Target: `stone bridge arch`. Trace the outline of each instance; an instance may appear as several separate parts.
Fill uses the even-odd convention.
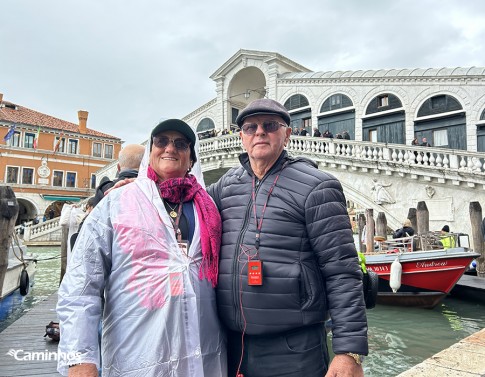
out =
[[[27,198],[23,197],[17,197],[17,201],[19,205],[19,210],[17,219],[15,225],[20,225],[24,221],[28,222],[34,219],[39,215],[39,207],[34,202]]]

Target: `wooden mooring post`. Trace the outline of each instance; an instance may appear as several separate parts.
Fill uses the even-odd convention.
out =
[[[417,212],[416,208],[409,208],[407,218],[408,219],[411,221],[411,225],[414,230],[417,231]]]
[[[417,205],[416,217],[417,227],[417,234],[425,234],[429,232],[429,212],[426,204],[424,201],[420,201]]]
[[[383,238],[387,239],[387,219],[384,212],[379,212],[377,217],[376,226],[376,236],[385,237]]]
[[[0,186],[0,295],[2,291],[5,276],[8,266],[9,247],[12,242],[12,240],[15,224],[19,210],[19,206],[14,193],[10,186]]]
[[[365,215],[361,213],[358,218],[358,233],[359,247],[359,251],[362,252],[366,252],[365,244],[362,240],[362,234],[364,230],[364,228],[366,224]]]
[[[373,209],[366,209],[365,213],[366,217],[366,252],[369,252],[374,251],[374,242],[375,226],[375,222],[373,216]]]
[[[474,251],[482,255],[477,259],[477,265],[476,269],[478,277],[485,277],[485,254],[484,235],[482,229],[482,223],[485,219],[482,220],[482,210],[481,206],[479,202],[470,202],[469,209],[471,225],[473,246]]]

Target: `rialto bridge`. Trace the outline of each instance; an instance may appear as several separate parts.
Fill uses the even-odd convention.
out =
[[[382,211],[386,216],[388,226],[393,229],[399,228],[407,216],[409,208],[415,208],[418,202],[425,201],[429,211],[430,230],[439,230],[445,223],[450,226],[451,231],[471,234],[469,203],[478,201],[481,205],[485,206],[485,153],[438,148],[337,139],[306,137],[291,135],[287,149],[291,155],[309,158],[318,164],[318,168],[334,175],[341,181],[349,206],[360,210],[373,208],[375,217]],[[200,140],[199,157],[206,184],[213,183],[229,169],[239,164],[238,157],[243,150],[239,134],[232,134]],[[48,222],[30,227],[31,240],[40,239],[50,233],[56,231],[59,225]],[[97,172],[97,181],[106,176],[113,180],[116,173],[116,161]]]
[[[388,226],[394,229],[401,226],[408,213],[409,208],[415,208],[418,202],[425,201],[429,211],[430,230],[439,230],[445,224],[449,224],[452,231],[470,233],[469,202],[478,201],[483,207],[485,203],[485,153],[470,152],[438,148],[337,139],[291,136],[287,149],[291,155],[306,157],[316,162],[319,168],[336,176],[342,183],[347,200],[350,204],[362,209],[373,208],[375,217],[380,212],[385,212]],[[243,151],[238,133],[200,140],[200,160],[207,183],[214,181],[230,168],[239,164],[238,156]]]

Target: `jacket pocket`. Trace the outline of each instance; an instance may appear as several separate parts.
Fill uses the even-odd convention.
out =
[[[308,306],[312,302],[313,294],[310,274],[311,270],[306,266],[304,264],[300,264],[300,271],[301,271],[299,280],[300,284],[300,304],[303,309]]]

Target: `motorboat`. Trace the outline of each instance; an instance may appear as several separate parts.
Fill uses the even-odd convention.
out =
[[[379,278],[379,288],[377,303],[380,304],[434,308],[452,289],[465,272],[472,260],[481,255],[470,250],[468,236],[463,234],[448,233],[444,235],[437,232],[430,232],[425,235],[388,240],[376,237],[377,248],[372,252],[365,254],[367,270],[376,272]]]
[[[0,295],[0,301],[18,290],[21,296],[25,296],[29,291],[31,285],[33,284],[36,270],[37,261],[36,256],[29,252],[28,251],[26,246],[16,237],[14,237],[15,241],[8,249],[8,265],[5,273],[3,285]]]

